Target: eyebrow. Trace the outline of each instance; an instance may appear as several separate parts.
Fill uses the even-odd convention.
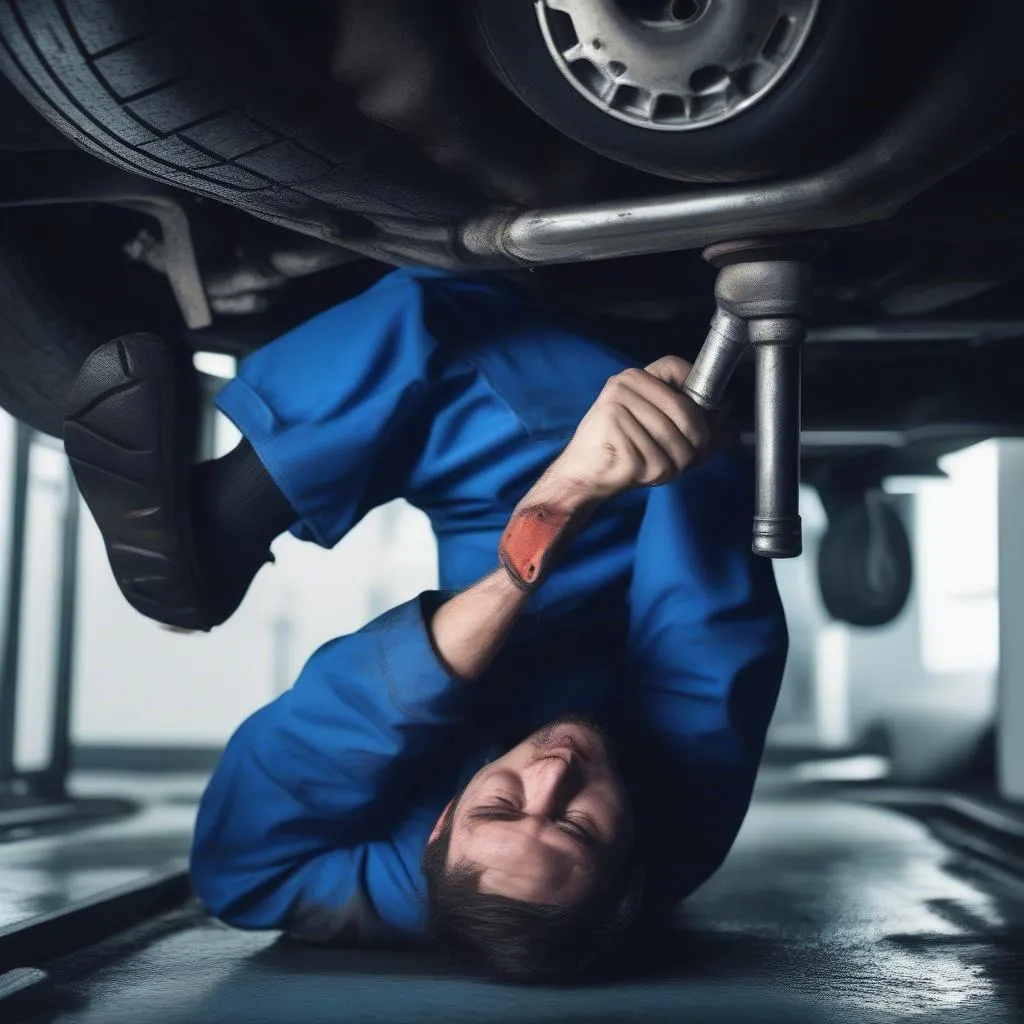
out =
[[[473,821],[514,821],[521,820],[527,817],[525,813],[508,808],[481,807],[470,812],[468,816]],[[584,830],[576,831],[569,831],[561,830],[578,844],[590,851],[597,853],[600,849],[600,844],[592,835]]]

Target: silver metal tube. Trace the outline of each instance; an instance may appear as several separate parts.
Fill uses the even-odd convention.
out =
[[[469,252],[484,257],[500,253],[528,266],[591,261],[704,247],[724,239],[806,230],[809,223],[822,230],[872,219],[884,219],[892,210],[874,206],[875,216],[830,216],[836,200],[836,180],[813,176],[769,186],[735,186],[692,190],[676,195],[531,211],[470,221],[460,229],[460,241]]]
[[[707,336],[684,386],[684,390],[696,403],[709,412],[718,411],[723,395],[735,369],[746,350],[747,344],[747,328],[742,320],[722,310],[717,310],[712,320]]]
[[[755,424],[756,440],[755,462],[756,500],[752,549],[756,554],[772,558],[796,557],[803,549],[799,510],[800,456],[800,399],[802,343],[806,328],[801,320],[787,318],[753,320],[749,322],[750,341],[755,350],[756,368]]]

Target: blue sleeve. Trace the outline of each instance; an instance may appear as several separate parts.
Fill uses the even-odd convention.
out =
[[[311,938],[330,938],[349,924],[375,920],[400,931],[417,931],[415,899],[421,843],[396,841],[388,813],[415,783],[418,759],[441,745],[464,720],[471,689],[453,680],[439,663],[426,630],[422,597],[387,613],[357,633],[326,644],[309,659],[293,689],[251,716],[233,735],[200,803],[190,867],[196,892],[212,914],[239,928],[278,929]]]
[[[638,823],[647,830],[645,842],[650,855],[651,898],[668,909],[709,877],[727,854],[747,812],[767,730],[776,703],[788,648],[787,628],[770,561],[752,554],[753,467],[741,452],[727,452],[651,493],[640,532],[630,594],[630,625],[625,668],[632,716],[646,756],[647,773],[639,791]]]
[[[317,316],[245,359],[237,377],[222,389],[216,403],[252,445],[259,458],[299,516],[297,534],[331,547],[370,509],[400,495],[416,454],[416,441],[427,435],[417,424],[426,407],[435,366],[436,343],[425,322],[426,290],[414,276],[396,271],[368,291]]]

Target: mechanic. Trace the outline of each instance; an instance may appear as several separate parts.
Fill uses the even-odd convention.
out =
[[[644,369],[495,283],[429,270],[402,270],[250,356],[217,399],[244,437],[233,453],[188,469],[193,409],[186,370],[154,335],[130,335],[97,350],[84,365],[71,398],[65,441],[80,487],[101,529],[118,584],[137,610],[179,628],[208,629],[230,617],[281,531],[331,547],[371,508],[402,495],[429,515],[438,542],[440,587],[323,646],[309,659],[293,688],[246,720],[232,737],[200,803],[191,863],[195,889],[212,914],[239,928],[280,930],[310,941],[376,943],[431,937],[466,965],[493,977],[523,981],[578,981],[604,972],[642,930],[655,927],[721,864],[745,816],[784,665],[788,636],[770,562],[750,554],[752,472],[740,448],[725,444],[681,389],[690,365],[670,355]]]

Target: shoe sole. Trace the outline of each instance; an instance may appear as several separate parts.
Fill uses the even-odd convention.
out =
[[[195,550],[187,492],[187,479],[194,449],[196,400],[168,345],[154,335],[138,334],[123,337],[98,348],[85,361],[70,395],[64,435],[65,446],[79,489],[101,532],[115,580],[131,606],[149,618],[180,629],[208,631],[211,624]]]

